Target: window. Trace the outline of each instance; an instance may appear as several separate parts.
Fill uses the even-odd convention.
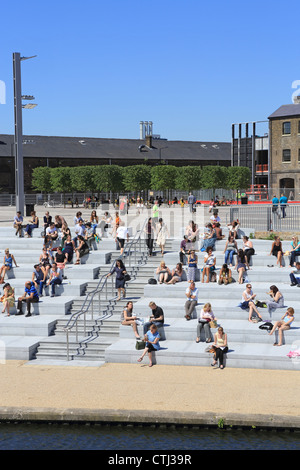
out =
[[[282,162],[290,162],[291,160],[291,150],[289,149],[284,149],[282,155]]]
[[[298,134],[300,134],[300,119],[298,122]]]
[[[298,163],[300,163],[300,147],[298,150]]]
[[[285,135],[290,135],[291,133],[291,122],[287,121],[289,122],[284,122],[282,125],[282,134]]]

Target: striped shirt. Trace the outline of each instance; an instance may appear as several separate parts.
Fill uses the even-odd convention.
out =
[[[31,283],[31,287],[30,288],[26,287],[25,288],[25,292],[30,296],[33,292],[33,297],[35,297],[39,299],[39,296],[37,291],[33,283]]]

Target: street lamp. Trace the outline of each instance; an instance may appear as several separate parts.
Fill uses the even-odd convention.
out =
[[[23,141],[22,120],[22,108],[31,109],[37,105],[22,105],[22,99],[31,100],[35,98],[27,94],[22,96],[21,91],[21,61],[35,57],[37,56],[25,57],[21,57],[19,53],[13,53],[13,73],[14,95],[14,135],[15,173],[15,183],[16,205],[16,210],[21,212],[24,216],[25,197],[24,194],[24,179],[23,158],[22,139]]]

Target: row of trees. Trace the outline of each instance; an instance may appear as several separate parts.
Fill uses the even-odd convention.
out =
[[[158,191],[175,189],[185,191],[190,191],[200,189],[230,189],[237,190],[249,188],[250,180],[250,171],[247,167],[200,166],[186,166],[178,167],[171,165],[159,165],[151,167],[144,164],[124,167],[112,165],[66,167],[51,168],[47,167],[38,167],[33,170],[32,179],[32,189],[41,192],[59,192],[64,193],[81,192],[85,193],[90,192],[94,194],[104,192],[120,193],[125,191],[132,192],[137,192],[150,189]]]

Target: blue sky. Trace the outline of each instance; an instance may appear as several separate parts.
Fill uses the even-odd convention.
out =
[[[14,133],[12,57],[13,52],[20,52],[22,56],[38,55],[33,59],[22,62],[22,93],[35,95],[37,106],[34,110],[23,110],[23,133],[30,135],[45,135],[139,139],[139,121],[153,120],[153,132],[171,140],[216,141],[231,141],[231,123],[264,120],[278,107],[292,102],[293,82],[300,81],[298,6],[296,1],[226,1],[205,2],[198,0],[102,0],[22,1],[16,0],[2,5],[0,40],[0,80],[6,84],[6,103],[0,105],[0,133]]]

